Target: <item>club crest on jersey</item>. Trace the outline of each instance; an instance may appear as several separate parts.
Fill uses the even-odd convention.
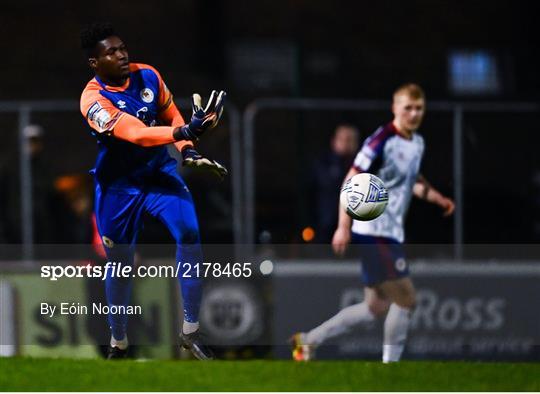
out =
[[[140,96],[143,102],[147,103],[151,103],[154,99],[154,94],[152,90],[148,88],[141,89]]]

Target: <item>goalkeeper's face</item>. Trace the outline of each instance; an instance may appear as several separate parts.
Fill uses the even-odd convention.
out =
[[[425,110],[425,101],[423,98],[415,99],[406,94],[402,94],[394,97],[393,107],[393,111],[396,123],[405,131],[410,132],[416,131],[420,126],[424,116]]]
[[[126,79],[129,75],[129,58],[127,48],[121,39],[116,36],[111,36],[99,42],[96,46],[96,58],[90,60],[94,61],[91,65],[94,69],[97,75],[106,80],[116,82],[120,82]]]

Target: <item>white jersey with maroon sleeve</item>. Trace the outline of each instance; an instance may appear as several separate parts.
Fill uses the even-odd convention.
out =
[[[381,127],[366,140],[356,157],[353,165],[359,172],[368,172],[376,175],[384,182],[389,194],[389,200],[386,209],[382,215],[372,221],[361,221],[353,220],[352,232],[363,235],[378,236],[395,239],[400,242],[404,242],[404,220],[409,206],[424,150],[424,140],[419,134],[413,133],[412,139],[406,139],[399,134],[392,123]]]

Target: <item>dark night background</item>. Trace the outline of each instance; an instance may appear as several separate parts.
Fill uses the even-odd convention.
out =
[[[516,1],[327,1],[140,1],[46,2],[21,0],[2,4],[0,27],[2,57],[0,95],[1,101],[59,99],[77,100],[87,81],[92,77],[79,48],[79,29],[85,23],[97,20],[111,21],[129,48],[131,60],[151,64],[159,70],[176,97],[187,97],[196,91],[205,95],[212,89],[226,89],[231,102],[241,111],[255,98],[271,96],[389,100],[397,84],[415,80],[427,90],[428,114],[421,130],[427,145],[422,171],[443,193],[452,194],[452,115],[429,111],[429,100],[521,102],[539,102],[540,88],[536,2]],[[465,243],[505,243],[536,242],[540,236],[540,225],[538,180],[539,112],[523,114],[471,113],[465,115],[464,141],[465,169]],[[358,125],[363,139],[381,124],[392,119],[390,111],[358,112],[349,111],[305,112],[266,111],[257,120],[257,231],[269,230],[275,242],[298,241],[302,227],[310,222],[310,213],[304,209],[303,170],[326,149],[334,126],[344,120]],[[92,164],[96,149],[79,113],[37,114],[32,120],[45,126],[47,155],[53,175],[86,171]],[[484,50],[495,56],[500,78],[500,91],[489,95],[461,96],[453,94],[448,85],[448,56],[452,50]],[[199,210],[203,239],[212,242],[231,242],[230,181],[219,184],[210,179],[187,175]],[[413,202],[408,223],[408,239],[412,242],[452,243],[452,220],[443,220],[438,210],[421,202]],[[201,143],[201,150],[230,166],[228,125]],[[13,152],[16,145],[16,115],[0,113],[0,125],[5,143],[0,149],[3,159]],[[147,232],[149,241],[159,240],[162,235],[158,229]],[[262,47],[267,57],[259,55]],[[242,63],[243,56],[252,60]]]

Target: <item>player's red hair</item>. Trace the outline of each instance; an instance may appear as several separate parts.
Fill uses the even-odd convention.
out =
[[[411,98],[416,100],[419,99],[425,99],[425,94],[423,89],[419,85],[412,83],[407,83],[400,86],[394,91],[393,97],[394,101],[398,96],[402,95],[406,95]]]

